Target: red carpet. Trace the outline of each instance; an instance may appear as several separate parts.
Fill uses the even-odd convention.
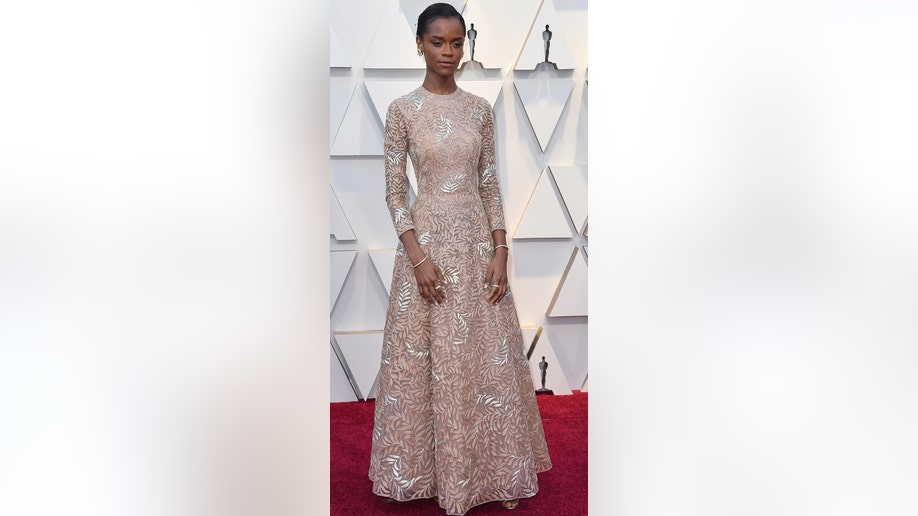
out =
[[[466,513],[470,516],[497,514],[508,516],[515,514],[557,515],[587,515],[587,421],[588,411],[587,394],[576,391],[570,396],[537,396],[553,468],[539,475],[539,493],[533,498],[523,499],[515,510],[507,511],[497,503],[489,503],[478,506]],[[330,491],[331,498],[330,515],[366,515],[370,514],[415,515],[445,515],[434,499],[417,500],[408,502],[390,502],[372,493],[372,484],[367,476],[373,423],[374,401],[359,402],[332,403],[330,409]]]

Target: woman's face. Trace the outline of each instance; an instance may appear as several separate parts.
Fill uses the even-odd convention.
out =
[[[465,35],[460,21],[456,18],[441,17],[435,19],[429,26],[427,31],[423,34],[423,38],[416,38],[418,46],[423,52],[428,70],[442,76],[450,76],[454,74],[463,56],[464,39]]]

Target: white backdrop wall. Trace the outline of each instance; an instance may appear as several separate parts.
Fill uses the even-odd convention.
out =
[[[543,355],[550,364],[547,385],[560,395],[587,388],[587,278],[588,248],[587,201],[587,5],[585,0],[517,0],[500,2],[450,1],[477,30],[475,58],[484,68],[482,72],[459,71],[459,87],[489,99],[494,107],[501,182],[511,250],[510,280],[536,381],[538,377],[537,363]],[[332,402],[374,398],[394,249],[398,242],[384,199],[385,184],[382,159],[383,119],[390,100],[419,86],[426,72],[414,42],[417,17],[430,1],[352,0],[330,3],[330,188],[331,230],[330,397]],[[557,65],[557,71],[534,72],[536,65],[544,60],[543,31],[548,24],[552,32],[549,60]],[[464,61],[471,59],[468,42]]]

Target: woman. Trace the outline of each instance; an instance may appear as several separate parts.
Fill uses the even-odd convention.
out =
[[[451,5],[441,3],[431,5],[419,15],[416,44],[428,67],[422,86],[390,103],[386,118],[385,149],[386,199],[400,243],[397,252],[386,322],[375,414],[370,470],[374,493],[400,501],[435,497],[449,515],[460,515],[482,502],[499,501],[508,509],[516,507],[519,499],[534,496],[538,490],[536,474],[551,467],[519,324],[507,281],[508,247],[494,151],[493,113],[488,102],[457,87],[454,74],[463,56],[465,21]],[[418,198],[410,210],[407,201],[406,161],[410,156],[418,177]]]

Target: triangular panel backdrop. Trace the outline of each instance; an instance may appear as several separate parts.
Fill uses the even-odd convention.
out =
[[[510,282],[524,336],[523,352],[529,356],[536,389],[541,385],[540,360],[547,360],[546,386],[559,396],[587,387],[587,271],[588,259],[587,152],[587,0],[451,0],[475,34],[474,60],[482,67],[467,67],[472,47],[466,39],[463,69],[457,73],[458,86],[489,101],[494,110],[499,173],[511,250]],[[424,60],[416,54],[415,35],[418,15],[430,2],[426,0],[337,0],[331,4],[330,59],[330,112],[331,286],[330,354],[332,402],[374,398],[397,237],[385,203],[383,140],[386,112],[391,101],[421,85],[425,73]],[[417,182],[409,161],[410,203],[414,200]]]

